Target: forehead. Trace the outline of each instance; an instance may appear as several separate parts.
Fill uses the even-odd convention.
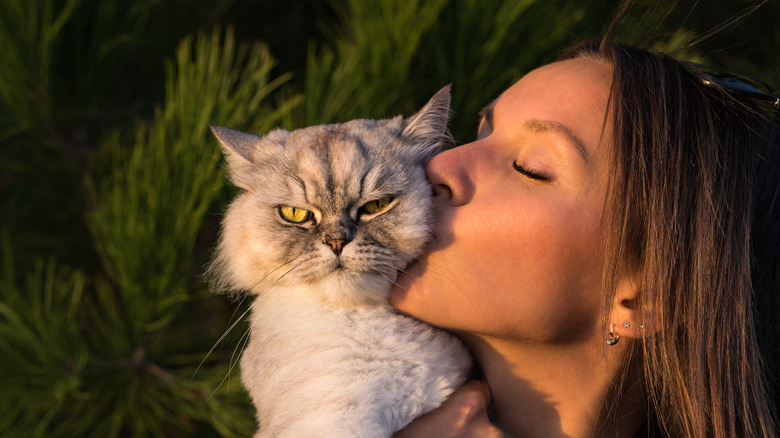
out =
[[[604,124],[612,79],[612,69],[610,65],[592,59],[576,58],[546,65],[530,72],[504,92],[493,104],[492,112],[496,129],[503,128],[508,130],[519,129],[528,119],[539,119],[563,124],[582,140],[586,148],[595,150],[600,142],[603,127],[610,127]]]
[[[385,121],[357,120],[345,124],[331,125],[318,125],[293,131],[285,141],[286,153],[283,165],[278,168],[288,189],[285,193],[292,192],[297,199],[308,203],[299,206],[311,205],[321,209],[340,210],[368,197],[396,194],[404,190],[409,185],[410,164],[404,162],[403,147],[395,147],[401,140],[394,136],[395,129],[385,126]]]

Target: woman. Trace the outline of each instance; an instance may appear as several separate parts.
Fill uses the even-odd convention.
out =
[[[604,42],[579,46],[560,61],[530,72],[484,109],[477,141],[444,152],[429,162],[428,176],[435,189],[436,220],[433,242],[418,263],[410,266],[390,295],[392,303],[401,311],[458,334],[470,348],[484,374],[484,382],[471,381],[440,410],[413,423],[397,436],[631,437],[636,436],[706,437],[778,436],[780,345],[780,156],[776,131],[771,128],[776,108],[762,111],[771,96],[720,81],[688,64],[639,49]],[[492,405],[491,423],[485,409]]]

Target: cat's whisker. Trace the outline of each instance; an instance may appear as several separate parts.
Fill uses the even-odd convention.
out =
[[[462,287],[449,276],[447,272],[441,273],[443,272],[431,268],[429,265],[426,269],[434,275],[438,276],[443,279],[451,283],[454,287],[468,302],[475,311],[478,309],[476,307],[469,296]]]
[[[247,329],[241,337],[233,350],[231,357],[230,366],[228,371],[228,375],[230,375],[235,366],[240,363],[241,354],[249,341],[251,331],[248,327]]]
[[[277,282],[281,280],[286,276],[299,267],[304,263],[302,262],[297,265],[291,268],[274,281]]]
[[[375,257],[377,258],[364,258],[363,261],[370,261],[372,265],[372,270],[376,270],[383,267],[388,269],[388,271],[395,271],[399,268],[397,266],[386,258],[381,258]]]
[[[238,323],[248,314],[251,308],[243,312],[239,318],[228,327],[228,328],[213,345],[199,364],[191,377],[192,380],[203,365],[209,356],[216,348],[227,336]]]
[[[296,259],[292,259],[278,266],[269,272],[259,280],[257,281],[252,289],[253,290],[255,289],[261,284],[271,275],[283,267],[292,263]]]
[[[398,271],[399,275],[402,275],[411,277],[413,275],[407,272],[407,271],[402,269]]]
[[[262,301],[262,298],[266,296],[279,289],[282,285],[276,284],[278,282],[288,274],[302,265],[306,260],[294,266],[287,271],[278,278],[274,280],[273,285],[266,288],[262,290],[262,292],[254,294],[257,295],[253,304],[253,306]],[[290,264],[295,261],[294,259],[280,265],[267,274],[257,282],[251,290],[255,291],[259,285],[263,283],[272,273],[277,271],[281,268]]]
[[[214,390],[205,401],[207,402],[218,392],[221,387],[230,377],[235,367],[240,361],[235,359],[236,354],[236,350],[240,348],[240,352],[244,349],[249,340],[250,329],[247,329],[240,339],[238,343],[234,349],[229,368],[226,374]],[[243,344],[240,343],[243,341]]]
[[[389,281],[390,281],[391,284],[400,288],[406,291],[408,291],[408,288],[402,286],[398,283],[396,281],[392,280],[388,277],[383,274],[379,274],[381,275]]]
[[[236,314],[249,295],[249,294],[244,293],[241,297],[236,306],[236,308],[233,312],[230,319],[231,319],[235,318]],[[235,303],[235,301],[232,302]]]
[[[469,267],[458,264],[447,258],[435,253],[428,255],[429,259],[436,260],[439,264],[443,263],[447,264],[451,266],[455,269],[460,270],[468,269]]]
[[[473,271],[472,267],[462,265],[454,262],[444,257],[439,256],[435,255],[429,255],[430,259],[436,261],[436,265],[441,271],[446,269],[445,273],[455,272],[459,272],[472,273]],[[430,264],[425,268],[430,270]],[[446,275],[442,277],[449,279]]]

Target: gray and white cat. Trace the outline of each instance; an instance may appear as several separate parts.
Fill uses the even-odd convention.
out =
[[[241,378],[253,401],[259,426],[257,437],[388,437],[417,417],[436,408],[467,379],[472,363],[467,351],[455,337],[397,313],[387,304],[387,294],[398,273],[416,257],[429,237],[432,215],[431,192],[423,167],[440,150],[446,134],[450,95],[448,86],[437,93],[423,109],[408,119],[356,120],[341,124],[314,126],[289,132],[279,129],[261,137],[221,127],[212,128],[226,154],[231,180],[243,190],[226,211],[216,257],[209,269],[219,288],[248,291],[256,296],[251,309],[250,337],[241,359]]]

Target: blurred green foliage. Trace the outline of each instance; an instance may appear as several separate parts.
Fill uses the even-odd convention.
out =
[[[2,0],[0,8],[0,214],[0,435],[13,437],[132,436],[248,436],[255,429],[252,410],[234,367],[247,329],[240,317],[248,307],[211,294],[199,276],[214,244],[220,213],[234,192],[226,183],[218,146],[207,128],[212,123],[263,134],[278,124],[291,129],[311,124],[411,113],[445,84],[453,83],[453,133],[458,144],[469,140],[475,132],[478,110],[525,72],[550,60],[573,42],[602,33],[617,2],[542,0],[433,0],[240,2],[236,0]],[[652,35],[651,43],[664,51],[758,76],[780,86],[780,25],[780,0],[767,1],[757,12],[700,41],[696,40],[756,4],[747,0],[681,2],[673,8],[649,0],[637,1],[617,33],[632,42]]]

